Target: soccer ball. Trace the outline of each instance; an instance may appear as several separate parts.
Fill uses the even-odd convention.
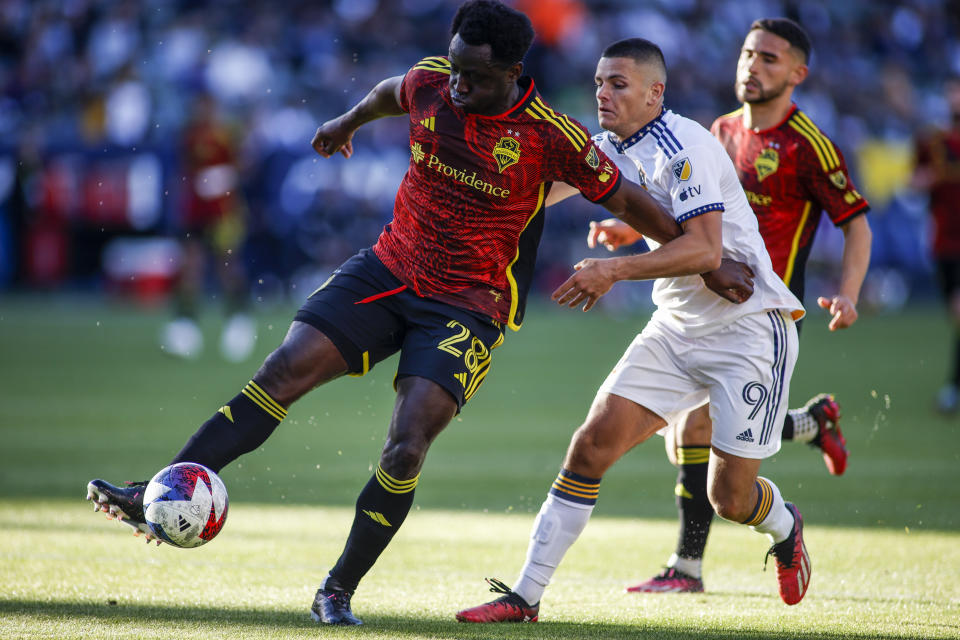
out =
[[[158,538],[174,546],[182,548],[193,548],[209,542],[220,532],[226,520],[228,507],[228,498],[225,486],[215,472],[200,464],[183,462],[171,465],[163,469],[152,478],[144,493],[144,513],[146,522]]]

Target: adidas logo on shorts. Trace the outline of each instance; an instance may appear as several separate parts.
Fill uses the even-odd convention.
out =
[[[736,436],[736,440],[753,443],[754,439],[751,429],[748,429]]]

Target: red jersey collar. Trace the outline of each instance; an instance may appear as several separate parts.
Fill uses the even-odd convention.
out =
[[[765,129],[756,131],[753,133],[761,134],[775,130],[784,125],[794,114],[799,109],[795,103],[791,103],[791,106],[784,118],[781,121],[774,125]],[[746,128],[743,123],[742,114],[741,117],[741,127]],[[750,132],[754,132],[751,128]]]
[[[535,86],[532,77],[528,76],[522,76],[517,82],[519,88],[522,96],[517,103],[506,111],[498,115],[488,116],[477,114],[466,114],[472,117],[491,119],[505,119],[526,108],[536,95]],[[524,90],[524,84],[529,81],[529,86]]]

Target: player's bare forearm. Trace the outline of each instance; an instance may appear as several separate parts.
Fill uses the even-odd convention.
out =
[[[651,238],[661,244],[665,244],[681,235],[682,231],[674,218],[641,187],[627,180],[622,180],[619,189],[602,205],[609,211],[643,235]]]
[[[841,279],[839,293],[849,298],[853,303],[857,304],[862,285],[869,267],[872,243],[872,233],[866,215],[859,215],[846,224],[843,228],[844,236],[844,246],[841,267]]]
[[[345,113],[322,124],[317,130],[312,140],[311,144],[317,153],[324,157],[328,157],[340,151],[346,158],[352,156],[352,136],[359,127],[368,122],[383,117],[400,115],[405,112],[401,109],[399,91],[404,76],[395,76],[382,81],[377,85],[356,105]]]
[[[586,259],[575,265],[576,272],[555,290],[551,298],[559,304],[574,307],[583,304],[584,311],[589,310],[602,295],[606,294],[615,282],[622,280],[639,280],[692,275],[714,270],[720,267],[722,253],[721,212],[712,212],[684,222],[684,233],[679,237],[650,252],[632,256],[599,260],[595,259]]]
[[[360,102],[344,114],[345,124],[355,130],[368,122],[384,117],[401,115],[405,113],[400,105],[399,90],[404,76],[395,76],[386,79],[377,84]]]
[[[872,235],[865,215],[859,215],[842,227],[845,236],[841,270],[841,279],[839,293],[829,298],[820,296],[817,301],[820,307],[828,310],[831,316],[828,327],[832,331],[848,328],[855,323],[858,318],[857,304],[860,292],[869,264],[872,240]]]

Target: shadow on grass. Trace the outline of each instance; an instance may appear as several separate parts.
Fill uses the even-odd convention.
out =
[[[354,637],[426,638],[448,638],[460,640],[488,640],[492,637],[531,638],[557,640],[592,638],[614,639],[621,638],[726,640],[734,635],[740,640],[762,640],[774,638],[804,639],[811,638],[823,639],[860,637],[881,640],[903,639],[905,635],[851,634],[849,628],[835,632],[791,630],[783,632],[722,627],[712,630],[700,628],[680,629],[640,621],[636,624],[610,624],[551,622],[509,625],[471,625],[432,616],[421,617],[388,615],[370,615],[364,617],[365,626],[340,630]],[[321,628],[309,618],[308,613],[265,609],[235,609],[211,607],[59,602],[12,600],[0,600],[0,614],[26,616],[41,619],[71,620],[140,626],[160,625],[189,626],[202,635],[204,625],[221,632],[233,629],[238,632],[260,628],[289,631],[302,630],[322,635],[338,631],[333,628]]]

